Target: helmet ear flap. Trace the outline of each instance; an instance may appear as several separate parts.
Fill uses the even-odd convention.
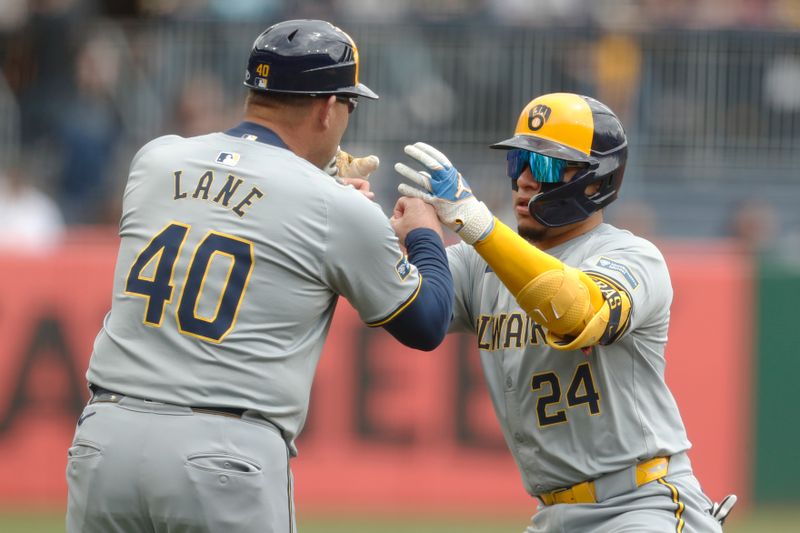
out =
[[[554,184],[542,184],[542,192],[531,199],[528,206],[531,216],[543,225],[549,227],[559,227],[575,223],[584,220],[616,199],[618,186],[613,174],[597,177],[597,165],[592,165],[575,174],[569,182]],[[586,189],[595,183],[599,186],[596,192],[587,195]]]

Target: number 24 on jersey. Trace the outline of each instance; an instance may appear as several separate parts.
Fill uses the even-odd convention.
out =
[[[534,373],[531,380],[531,392],[540,394],[536,402],[536,416],[539,427],[545,427],[563,423],[568,421],[568,409],[551,410],[552,405],[562,402],[562,391],[559,377],[554,371]],[[567,407],[573,408],[585,405],[591,415],[600,415],[600,396],[596,388],[589,363],[585,362],[578,365],[566,393]]]

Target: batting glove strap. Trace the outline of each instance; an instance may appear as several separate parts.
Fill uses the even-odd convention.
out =
[[[710,512],[712,517],[716,519],[721,525],[724,524],[725,520],[733,508],[737,501],[737,496],[733,494],[726,496],[720,503],[714,502]]]
[[[478,201],[473,197],[474,202],[469,202],[455,213],[456,222],[461,226],[453,230],[467,243],[472,245],[486,238],[494,226],[494,217],[486,205],[482,202]]]

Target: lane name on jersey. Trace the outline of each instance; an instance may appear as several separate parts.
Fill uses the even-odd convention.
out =
[[[246,214],[246,210],[263,197],[264,193],[255,186],[250,187],[246,185],[240,189],[245,180],[229,173],[225,178],[218,178],[212,169],[207,169],[198,177],[185,176],[182,170],[173,171],[174,179],[174,200],[189,199],[194,199],[213,202],[230,210],[241,218]],[[225,160],[234,162],[233,154],[220,154],[220,157],[231,156]]]

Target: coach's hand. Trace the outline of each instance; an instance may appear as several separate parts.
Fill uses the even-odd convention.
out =
[[[355,157],[340,148],[338,148],[336,153],[323,170],[331,176],[347,179],[356,179],[367,180],[372,173],[379,167],[380,162],[378,157],[374,155],[370,155],[363,157]]]
[[[466,181],[452,165],[445,155],[425,143],[419,142],[404,148],[404,152],[426,167],[428,171],[417,171],[402,163],[396,163],[395,170],[421,188],[413,187],[407,184],[399,184],[398,191],[405,196],[419,198],[433,206],[439,219],[469,244],[473,244],[488,235],[494,224],[494,217],[487,207],[475,197]]]
[[[425,202],[415,198],[401,197],[395,204],[390,222],[397,235],[401,245],[404,246],[406,237],[412,230],[419,228],[425,228],[434,229],[443,240],[441,225],[433,208]]]
[[[370,190],[369,177],[379,166],[379,158],[373,155],[357,158],[339,148],[336,154],[326,166],[323,170],[330,175],[337,178],[344,184],[351,185],[369,199],[373,201],[375,194]]]
[[[379,167],[380,162],[378,157],[374,155],[370,155],[363,157],[354,157],[350,154],[342,150],[339,150],[336,157],[337,175],[344,179],[358,179],[367,180],[372,173]]]

